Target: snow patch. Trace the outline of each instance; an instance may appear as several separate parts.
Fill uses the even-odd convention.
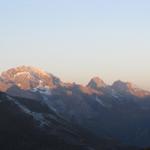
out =
[[[48,89],[40,89],[39,91],[41,94],[48,95],[48,96],[52,95],[51,91]]]
[[[106,107],[106,106],[101,99],[96,96],[96,101],[101,105],[104,107]]]
[[[113,89],[112,90],[112,96],[117,99],[119,99],[118,93]]]
[[[43,95],[42,98],[43,96],[43,100],[44,102],[48,107],[50,109],[56,113],[57,113],[56,109],[52,107],[48,98],[48,97]]]
[[[30,115],[37,121],[41,123],[40,124],[41,127],[45,125],[49,125],[48,124],[44,117],[42,113],[33,112],[23,105],[16,100],[8,96],[7,97],[7,98],[15,103],[21,110]]]
[[[14,73],[14,78],[18,77],[16,76],[26,75],[29,79],[31,77],[30,73],[25,71],[23,72],[19,72],[15,74]]]
[[[43,95],[51,96],[52,94],[50,89],[46,87],[42,88],[34,88],[30,90],[33,92],[37,92]]]

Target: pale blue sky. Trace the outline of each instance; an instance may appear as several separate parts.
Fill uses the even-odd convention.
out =
[[[0,2],[0,72],[11,67],[22,65],[30,65],[42,68],[60,77],[65,81],[74,81],[85,84],[93,76],[99,76],[104,79],[107,83],[111,83],[115,80],[119,79],[127,81],[131,81],[135,83],[139,86],[150,90],[150,0],[24,0],[5,0]]]

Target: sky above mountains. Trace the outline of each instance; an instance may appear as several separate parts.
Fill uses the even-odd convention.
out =
[[[0,72],[9,69],[7,68],[23,65],[29,65],[39,67],[56,75],[67,81],[74,81],[86,84],[92,76],[99,76],[108,83],[112,83],[114,81],[119,79],[133,82],[143,88],[150,90],[150,42],[149,44],[150,38],[150,2],[147,0],[128,0],[124,1],[116,0],[68,0],[57,0],[53,1],[49,0],[27,0],[25,1],[13,0],[0,1],[0,65]]]

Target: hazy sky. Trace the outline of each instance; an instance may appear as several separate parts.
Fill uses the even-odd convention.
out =
[[[90,78],[94,76],[99,76],[108,83],[111,83],[115,80],[119,79],[136,83],[139,86],[150,90],[150,0],[4,0],[0,2],[0,72],[11,67],[22,65],[30,65],[39,67],[58,76],[63,80],[68,81],[74,81],[86,84]]]

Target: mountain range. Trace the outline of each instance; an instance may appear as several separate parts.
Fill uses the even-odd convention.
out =
[[[32,149],[41,150],[45,150],[49,149],[56,150],[114,150],[140,149],[150,146],[150,115],[149,117],[150,109],[150,92],[142,89],[129,82],[124,82],[119,80],[114,82],[112,85],[107,85],[103,80],[98,77],[92,78],[86,86],[74,83],[66,83],[57,77],[38,68],[27,66],[22,66],[13,68],[1,73],[0,78],[0,126],[0,146],[4,150],[10,150],[14,149],[17,150],[24,149],[28,150]]]

